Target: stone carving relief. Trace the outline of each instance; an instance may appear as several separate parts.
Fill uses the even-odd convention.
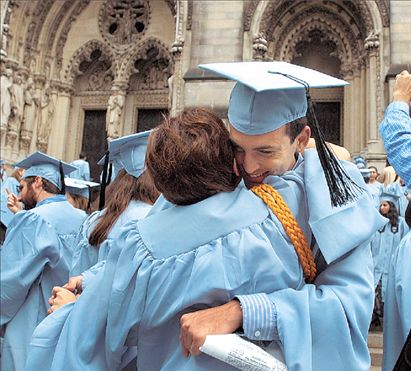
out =
[[[91,87],[95,88],[98,86],[102,86],[107,83],[110,74],[108,66],[112,66],[112,61],[116,59],[109,47],[100,41],[96,40],[91,40],[76,51],[70,60],[68,65],[64,74],[64,79],[68,84],[72,84],[75,77],[82,75],[86,72],[95,73],[97,76],[93,78],[94,82],[90,82],[92,86],[88,88],[92,91]]]
[[[105,3],[102,3],[101,9],[99,15],[99,28],[104,40],[116,48],[124,48],[137,41],[143,36],[148,26],[150,19],[150,9],[149,2],[145,0],[109,0]]]
[[[1,88],[1,129],[2,137],[8,128],[8,124],[9,118],[11,114],[12,94],[13,78],[13,70],[8,68],[1,74],[1,84],[0,82]]]
[[[268,43],[263,34],[259,33],[256,37],[253,38],[253,58],[256,60],[265,60],[268,49]]]
[[[67,36],[70,30],[72,25],[77,18],[81,13],[85,7],[89,4],[90,0],[83,0],[76,4],[76,5],[72,11],[72,13],[65,23],[60,34],[60,36],[57,42],[56,49],[56,59],[55,63],[56,75],[60,74],[62,68],[63,56],[63,52],[64,46],[67,40]]]
[[[116,87],[113,87],[113,91],[108,101],[107,115],[106,122],[107,137],[110,139],[114,139],[120,137],[121,127],[121,120],[123,111],[123,107],[125,102],[125,92]]]
[[[7,133],[7,142],[12,148],[19,134],[23,118],[24,102],[24,90],[22,78],[21,74],[16,74],[14,79],[13,84],[10,89],[11,95],[10,109],[11,108],[8,124]]]
[[[29,25],[28,29],[26,33],[27,37],[26,36],[25,50],[23,64],[27,67],[29,66],[32,55],[37,46],[38,39],[40,34],[46,18],[53,4],[54,0],[43,0],[45,1],[38,2],[34,8],[32,17],[33,21]]]
[[[76,79],[76,91],[110,91],[114,77],[111,67],[111,61],[103,55],[100,49],[96,49],[90,54],[90,58],[81,62],[78,69],[82,73]]]
[[[168,86],[168,80],[172,74],[173,68],[173,60],[171,55],[166,46],[156,39],[152,38],[137,47],[137,52],[132,55],[130,59],[125,61],[124,65],[124,75],[122,80],[130,82],[129,90],[147,90],[166,89]]]
[[[47,152],[49,135],[51,130],[53,120],[57,101],[57,93],[51,89],[52,88],[47,83],[39,98],[38,106],[37,125],[37,146],[42,152]]]
[[[34,87],[34,82],[32,78],[29,78],[27,81],[24,96],[24,101],[23,122],[21,128],[21,142],[22,148],[26,151],[28,151],[32,138],[33,131],[35,123],[38,106],[38,98],[35,94]]]

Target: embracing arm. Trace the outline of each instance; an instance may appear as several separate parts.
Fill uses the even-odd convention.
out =
[[[387,108],[384,118],[379,127],[380,133],[382,137],[387,154],[388,159],[396,171],[406,183],[407,187],[411,187],[411,123],[410,112],[411,90],[411,76],[408,72],[404,71],[399,75],[397,75],[393,93],[393,102]]]
[[[223,314],[218,312],[223,310],[224,306],[182,316],[180,334],[184,353],[199,354],[197,347],[202,345],[207,334],[229,333],[235,331],[241,322],[246,336],[255,340],[276,340],[282,344],[287,365],[291,369],[334,369],[336,364],[340,364],[343,369],[367,369],[369,362],[367,343],[368,328],[373,306],[372,258],[368,245],[362,245],[331,264],[317,278],[314,284],[307,284],[299,290],[289,288],[266,294],[238,295],[243,307],[233,305]],[[228,315],[229,309],[233,318],[229,327],[221,318]],[[238,321],[238,314],[242,312],[242,321]],[[185,325],[189,318],[189,326]]]

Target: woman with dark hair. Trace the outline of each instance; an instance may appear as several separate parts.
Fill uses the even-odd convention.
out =
[[[369,166],[368,168],[370,171],[370,176],[368,184],[367,182],[367,187],[369,191],[373,197],[375,204],[376,208],[378,209],[380,205],[380,196],[384,189],[384,188],[383,184],[378,181],[377,180],[378,174],[379,176],[378,169],[374,166]]]
[[[95,266],[90,272],[84,272],[99,262],[104,261],[108,253],[108,241],[114,239],[124,224],[144,218],[157,198],[159,194],[144,168],[145,155],[147,140],[150,132],[144,132],[120,138],[109,142],[110,160],[118,162],[123,168],[106,190],[107,200],[106,207],[101,211],[97,211],[90,215],[80,230],[73,258],[72,268],[70,273],[71,277],[94,272]],[[75,278],[68,283],[68,289],[74,283],[79,290],[80,283]]]
[[[399,197],[395,194],[385,193],[381,194],[380,214],[389,219],[389,223],[376,232],[371,244],[371,248],[374,262],[374,284],[376,289],[374,311],[373,310],[372,324],[375,326],[382,326],[384,311],[384,306],[389,264],[394,251],[409,229],[404,219],[398,215],[398,211],[396,205]]]

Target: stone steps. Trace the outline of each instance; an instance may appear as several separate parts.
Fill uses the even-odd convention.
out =
[[[380,371],[381,369],[382,364],[383,348],[383,334],[382,332],[378,332],[370,331],[369,334],[368,341],[368,345],[371,357],[371,367],[370,371]]]

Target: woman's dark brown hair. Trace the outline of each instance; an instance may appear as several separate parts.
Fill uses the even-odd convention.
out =
[[[240,180],[233,171],[234,153],[229,137],[229,133],[222,120],[210,111],[198,108],[193,108],[186,110],[175,118],[165,118],[164,122],[156,128],[149,138],[146,157],[146,166],[152,177],[157,188],[167,200],[177,205],[188,205],[198,202],[218,193],[233,191]]]
[[[106,190],[108,201],[103,213],[100,217],[98,222],[89,237],[89,241],[90,245],[97,247],[106,239],[110,230],[132,200],[138,201],[142,201],[149,204],[153,204],[159,195],[159,193],[155,187],[149,175],[145,170],[138,178],[129,175],[124,169],[120,171],[115,179]]]

